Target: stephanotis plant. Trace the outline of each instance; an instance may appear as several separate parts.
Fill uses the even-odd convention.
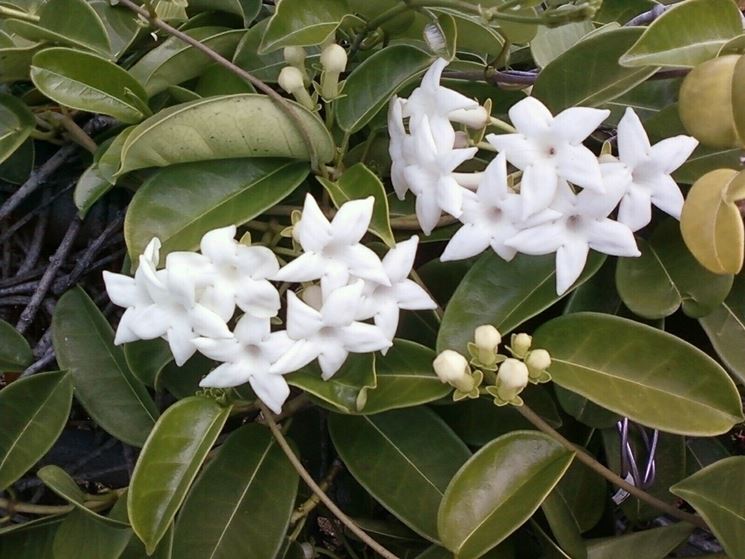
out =
[[[745,136],[745,77],[742,12],[735,0],[686,0],[658,5],[624,0],[539,2],[439,0],[189,1],[4,0],[0,13],[0,558],[49,558],[448,559],[726,556],[745,559],[742,384],[745,380],[745,305],[742,147]]]

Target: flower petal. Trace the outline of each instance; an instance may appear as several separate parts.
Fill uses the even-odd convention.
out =
[[[137,287],[133,278],[125,275],[104,271],[103,278],[108,296],[114,304],[120,307],[127,307],[134,306],[139,300]]]
[[[412,280],[407,279],[395,284],[392,288],[392,293],[395,298],[398,307],[408,310],[424,310],[437,308],[437,304],[426,291],[422,287]]]
[[[192,340],[195,338],[194,332],[190,326],[181,321],[173,324],[168,330],[166,334],[166,338],[174,358],[176,365],[180,367],[195,353],[197,349]]]
[[[250,384],[254,392],[264,404],[276,414],[281,413],[282,406],[290,394],[290,389],[285,379],[281,375],[265,373],[267,374],[254,374],[249,379]]]
[[[323,327],[323,321],[320,312],[314,309],[300,300],[294,292],[287,292],[287,332],[291,339],[298,340],[308,338],[316,334]]]
[[[248,381],[250,375],[245,363],[224,363],[212,371],[203,379],[199,383],[199,387],[207,387],[224,388],[238,386]]]
[[[341,345],[333,343],[324,344],[318,356],[318,360],[322,373],[323,380],[328,380],[339,370],[348,356],[348,351],[344,349]]]
[[[312,281],[321,278],[325,271],[326,259],[319,254],[314,252],[305,252],[283,267],[276,273],[272,279],[279,281],[298,282]]]
[[[683,196],[676,182],[668,175],[661,175],[655,182],[651,197],[651,202],[661,210],[679,220],[684,202]]]
[[[235,225],[214,229],[206,233],[202,238],[200,244],[201,253],[208,258],[214,263],[220,265],[226,265],[230,264],[234,257],[236,244],[235,237],[237,229]]]
[[[538,144],[521,134],[488,134],[486,137],[487,141],[499,151],[504,153],[507,160],[513,165],[519,169],[523,170],[539,158],[543,157],[543,151]]]
[[[241,355],[241,345],[238,340],[234,338],[226,339],[216,339],[204,337],[192,339],[192,342],[201,353],[210,359],[222,362],[234,362],[238,361]]]
[[[242,290],[236,295],[236,301],[239,307],[245,312],[257,317],[268,318],[276,316],[281,304],[278,290],[268,280],[246,280]]]
[[[270,319],[262,317],[261,318],[248,314],[244,314],[237,322],[234,329],[234,335],[237,340],[243,344],[259,345],[270,333]]]
[[[307,194],[304,203],[301,220],[293,227],[293,235],[305,251],[312,251],[316,252],[321,251],[329,241],[331,236],[331,225],[322,212],[317,203],[312,195]]]
[[[194,331],[203,336],[214,338],[230,338],[232,335],[225,322],[221,317],[203,305],[195,304],[188,312],[189,319]]]
[[[437,202],[436,196],[430,192],[423,192],[416,197],[416,212],[417,218],[422,229],[425,234],[429,235],[438,224],[441,214],[441,210]]]
[[[370,249],[361,244],[357,244],[351,246],[345,247],[337,259],[348,267],[349,273],[357,277],[376,282],[385,285],[390,285],[390,281],[386,273],[380,258]]]
[[[567,145],[561,147],[557,153],[556,158],[556,172],[564,179],[578,186],[602,192],[604,191],[603,179],[597,157],[587,148],[582,145],[575,146]]]
[[[556,286],[557,294],[561,295],[566,292],[579,277],[583,271],[587,258],[589,250],[587,243],[579,240],[574,240],[566,243],[557,250],[556,255]]]
[[[634,111],[630,107],[626,109],[623,117],[618,124],[617,133],[617,139],[619,155],[619,159],[632,169],[649,158],[650,152],[650,145],[646,131],[644,129],[640,120]]]
[[[437,203],[440,208],[447,213],[457,218],[462,214],[463,193],[464,189],[451,176],[442,176],[437,183],[436,188],[436,193]]]
[[[557,251],[567,240],[567,231],[562,219],[558,221],[544,224],[522,230],[516,235],[505,242],[505,245],[513,248],[522,253],[532,255],[537,255],[548,254]]]
[[[168,329],[173,325],[174,319],[172,315],[156,304],[154,304],[137,309],[135,313],[124,312],[130,317],[127,321],[128,328],[136,334],[139,339],[148,340],[157,338],[165,335]],[[123,315],[122,320],[125,320]]]
[[[531,215],[547,208],[551,203],[555,195],[558,184],[557,170],[550,161],[538,160],[534,164],[529,166],[524,170],[520,188],[520,193],[523,201],[522,212],[522,218],[526,219]]]
[[[650,151],[651,157],[657,167],[666,174],[670,174],[682,165],[688,158],[699,144],[698,140],[689,136],[681,135],[665,139],[652,146]]]
[[[374,318],[375,325],[380,331],[387,338],[392,342],[395,336],[399,321],[399,317],[400,313],[399,308],[395,303],[391,304],[386,304],[379,308]],[[380,350],[385,354],[388,348],[384,348]]]
[[[392,342],[388,338],[377,326],[360,322],[354,322],[340,329],[340,334],[343,345],[348,351],[358,353],[366,353],[380,350],[391,346]]]
[[[652,217],[650,193],[645,189],[632,185],[622,199],[619,206],[617,217],[617,221],[627,226],[633,231],[637,231],[650,223]]]
[[[602,220],[592,220],[586,227],[587,240],[590,248],[602,253],[618,256],[640,256],[633,233],[628,226],[610,219],[604,219]]]
[[[610,110],[582,107],[571,107],[563,111],[555,117],[551,126],[552,133],[574,145],[581,144],[610,114]]]
[[[276,274],[279,270],[279,264],[275,255],[269,248],[261,246],[247,246],[237,243],[236,250],[236,267],[244,274],[256,280],[270,278]]]
[[[268,359],[270,363],[274,363],[292,348],[295,342],[289,338],[286,331],[278,331],[270,334],[261,345],[262,354]]]
[[[321,311],[324,326],[337,327],[347,325],[353,321],[361,302],[362,291],[364,284],[363,280],[358,280],[352,284],[336,289],[328,294],[323,304]]]
[[[407,240],[399,242],[387,252],[382,261],[384,269],[392,284],[407,278],[410,273],[414,263],[418,245],[418,236],[414,235]]]
[[[547,133],[553,120],[553,116],[546,106],[534,97],[526,97],[512,106],[508,112],[509,118],[517,130],[522,134],[528,136],[539,136]]]
[[[302,339],[295,342],[290,349],[285,352],[276,362],[272,364],[269,370],[269,374],[286,374],[296,371],[305,366],[316,358],[319,353],[319,345],[314,341]]]
[[[489,245],[490,236],[488,231],[484,228],[474,224],[468,223],[457,230],[446,246],[440,258],[442,262],[466,259],[476,255],[484,251]]]
[[[332,232],[331,236],[332,242],[342,244],[353,244],[359,242],[360,240],[367,231],[372,216],[374,205],[374,198],[370,196],[364,199],[352,200],[342,204],[331,223]]]

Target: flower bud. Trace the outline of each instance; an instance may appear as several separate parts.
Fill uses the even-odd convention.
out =
[[[310,78],[308,75],[305,64],[306,52],[302,47],[292,46],[294,47],[285,47],[283,51],[284,60],[289,65],[298,69],[303,76],[304,86],[310,85]]]
[[[529,375],[531,382],[538,383],[547,382],[551,378],[547,371],[547,370],[551,365],[551,358],[549,352],[544,349],[536,349],[528,352],[524,360],[529,372]]]
[[[433,362],[433,367],[435,372],[442,383],[448,383],[463,392],[470,392],[474,387],[474,380],[470,372],[470,368],[466,359],[460,354],[452,350],[445,350],[438,355]]]
[[[466,109],[458,109],[451,111],[448,115],[449,120],[463,124],[471,128],[477,129],[481,129],[485,127],[489,121],[489,115],[483,106]]]
[[[302,105],[311,110],[315,110],[315,105],[305,87],[302,72],[293,66],[285,66],[280,72],[278,79],[278,83],[283,90],[290,94]]]
[[[497,393],[500,399],[506,402],[513,400],[527,385],[529,381],[529,374],[528,367],[522,362],[517,359],[511,358],[507,358],[499,367],[497,378]]]
[[[523,358],[529,350],[532,342],[532,338],[529,334],[521,333],[519,334],[513,334],[511,337],[510,347],[512,354],[516,357]]]
[[[331,44],[324,48],[321,54],[320,61],[324,70],[321,77],[321,94],[324,99],[329,100],[336,98],[339,94],[338,87],[339,76],[345,70],[347,62],[347,55],[345,50],[340,46],[336,44]]]
[[[475,345],[480,349],[496,352],[498,347],[501,342],[501,336],[498,330],[493,325],[481,325],[475,329],[474,336]]]

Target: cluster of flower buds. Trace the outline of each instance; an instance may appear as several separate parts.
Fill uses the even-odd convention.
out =
[[[485,110],[473,100],[440,85],[440,76],[448,61],[438,59],[408,99],[393,98],[389,108],[388,126],[390,135],[391,179],[396,192],[401,199],[409,189],[416,195],[416,213],[423,231],[428,235],[437,224],[443,210],[464,224],[449,241],[441,257],[443,261],[473,257],[490,247],[508,262],[519,252],[531,255],[556,254],[556,290],[560,295],[572,286],[583,270],[590,249],[616,256],[640,256],[633,233],[651,222],[651,205],[679,219],[684,197],[670,174],[686,161],[699,142],[683,134],[651,145],[638,116],[628,107],[617,128],[618,157],[611,155],[608,143],[599,157],[582,144],[610,114],[607,110],[582,107],[568,108],[555,116],[535,97],[525,97],[508,111],[515,133],[487,134],[487,144],[479,144],[499,153],[482,172],[460,173],[455,169],[476,155],[478,146],[467,147],[470,136],[454,129],[453,122],[478,128],[490,122]],[[507,162],[518,170],[508,177]],[[615,220],[608,217],[617,210]]]
[[[454,387],[453,398],[456,402],[465,398],[476,398],[485,393],[493,396],[495,405],[502,406],[507,404],[522,405],[523,401],[519,395],[529,383],[535,384],[548,382],[552,378],[547,370],[551,365],[550,354],[544,349],[532,349],[532,337],[525,333],[513,334],[507,349],[512,357],[499,353],[499,346],[502,341],[499,331],[493,325],[481,325],[474,331],[474,342],[468,343],[468,351],[471,357],[470,362],[461,354],[452,350],[446,350],[440,353],[433,362],[433,367],[440,381]]]
[[[327,102],[339,97],[340,91],[339,77],[346,68],[347,62],[347,55],[345,49],[334,43],[330,43],[321,51],[320,60],[322,69],[320,84],[313,84],[316,91],[312,96],[307,88],[312,84],[306,68],[306,51],[301,47],[286,47],[283,52],[285,61],[288,65],[281,70],[278,79],[279,86],[289,94],[293,96],[298,103],[313,111],[317,108],[318,95]]]
[[[391,346],[398,324],[400,309],[433,309],[437,306],[427,293],[409,277],[419,241],[416,235],[390,249],[382,260],[371,250],[360,243],[372,217],[374,198],[350,201],[341,206],[331,222],[327,219],[312,196],[307,194],[301,219],[293,226],[293,237],[304,253],[281,268],[271,249],[235,240],[235,225],[210,231],[201,239],[200,253],[183,251],[167,254],[164,269],[158,269],[160,242],[154,238],[140,257],[134,277],[104,271],[107,292],[114,303],[126,308],[116,332],[116,345],[141,339],[165,338],[179,367],[197,351],[222,363],[200,382],[200,386],[226,388],[249,382],[256,395],[277,414],[290,392],[284,375],[297,370],[317,359],[325,381],[334,376],[350,353],[384,352]],[[288,290],[284,330],[271,332],[271,323],[282,307],[279,292],[270,280],[305,283],[299,295]],[[243,312],[231,331],[229,325],[237,307]]]

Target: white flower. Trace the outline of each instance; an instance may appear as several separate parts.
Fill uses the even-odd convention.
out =
[[[395,193],[402,201],[410,188],[404,174],[405,167],[414,162],[413,157],[413,139],[406,131],[403,121],[403,106],[406,100],[393,96],[389,104],[388,119],[388,129],[390,138],[389,153],[392,162],[390,174]]]
[[[484,108],[480,106],[478,102],[450,89],[440,85],[441,73],[448,64],[447,60],[440,58],[435,61],[422,78],[421,84],[412,92],[403,108],[403,116],[411,117],[410,127],[414,127],[422,117],[427,117],[431,122],[432,132],[436,138],[447,133],[448,129],[452,129],[451,121],[459,122],[475,128],[480,128],[485,125],[488,117]]]
[[[270,373],[281,374],[297,370],[317,358],[322,371],[323,380],[327,380],[335,374],[344,362],[350,352],[365,353],[384,349],[391,346],[391,342],[377,326],[360,322],[355,320],[361,301],[364,281],[358,280],[351,284],[336,289],[325,295],[321,310],[316,310],[302,301],[292,292],[288,292],[287,323],[287,334],[297,343],[270,368]]]
[[[415,153],[415,163],[404,168],[404,176],[409,187],[416,196],[416,214],[423,231],[428,235],[436,226],[442,210],[457,218],[461,215],[464,188],[454,178],[453,171],[465,161],[475,156],[478,148],[453,149],[454,133],[451,127],[448,132],[436,133],[430,127],[430,119],[424,114],[419,121],[412,137]]]
[[[437,305],[423,288],[408,278],[414,263],[418,242],[418,236],[413,236],[409,239],[399,243],[387,253],[382,262],[391,285],[388,286],[366,282],[364,286],[362,303],[356,317],[358,319],[374,318],[375,323],[389,340],[393,340],[398,326],[399,316],[399,309],[413,310],[436,309]],[[380,351],[385,355],[387,347]]]
[[[115,304],[128,307],[121,320],[122,335],[114,339],[117,344],[136,339],[146,340],[161,337],[167,340],[177,365],[182,365],[197,350],[192,340],[199,336],[218,338],[228,338],[232,335],[224,321],[229,317],[221,316],[211,309],[197,301],[195,286],[199,271],[192,274],[187,264],[192,260],[174,252],[167,257],[166,269],[156,271],[159,242],[155,238],[140,257],[138,270],[132,283],[116,278],[117,274],[105,273],[104,277],[109,295]],[[179,263],[168,268],[171,261]]]
[[[523,230],[505,243],[523,253],[534,255],[547,254],[556,251],[556,288],[558,294],[562,294],[575,282],[582,272],[590,249],[617,256],[640,256],[632,231],[625,225],[612,220],[606,217],[615,205],[617,199],[585,189],[578,194],[574,194],[568,184],[564,183],[560,188],[552,207],[564,214],[559,219]]]
[[[236,304],[245,312],[254,316],[266,318],[275,316],[280,306],[279,291],[266,279],[275,275],[279,270],[279,265],[273,252],[266,247],[254,246],[247,246],[235,240],[236,226],[229,226],[210,231],[203,236],[200,245],[202,255],[209,259],[212,266],[209,280],[200,299],[203,303],[212,308],[219,309],[220,314],[232,316]]]
[[[441,256],[442,261],[460,260],[474,256],[491,246],[494,251],[505,260],[510,261],[517,252],[513,247],[507,246],[505,242],[516,234],[524,226],[521,222],[522,199],[520,195],[511,191],[507,184],[506,162],[504,154],[500,153],[495,159],[491,161],[482,176],[476,193],[463,192],[463,213],[459,219],[464,225],[452,237]],[[552,210],[543,210],[530,220],[532,225],[560,217],[558,213]]]
[[[631,108],[627,108],[625,113],[618,126],[618,148],[620,161],[628,167],[631,177],[620,205],[617,219],[635,231],[647,225],[651,220],[651,204],[679,220],[684,200],[677,183],[670,177],[670,173],[682,165],[691,154],[698,144],[697,140],[689,136],[681,135],[663,140],[651,146],[647,135],[637,115]]]
[[[346,285],[352,276],[386,285],[390,285],[381,261],[374,252],[359,242],[367,230],[372,216],[374,201],[373,197],[347,202],[341,206],[331,222],[326,219],[312,196],[309,193],[306,197],[301,219],[295,226],[293,232],[295,238],[304,250],[303,254],[279,270],[274,279],[281,281],[302,282],[321,279],[321,286],[326,294],[341,286]]]
[[[554,117],[542,103],[533,97],[527,97],[514,105],[509,111],[510,118],[518,133],[512,134],[489,134],[486,139],[499,150],[505,153],[507,161],[523,171],[520,193],[523,199],[523,219],[548,207],[553,199],[561,179],[582,187],[602,192],[603,184],[597,158],[590,150],[582,145],[583,140],[592,133],[609,114],[608,110],[579,107],[568,108]]]
[[[270,318],[258,318],[245,313],[238,321],[234,330],[234,337],[226,339],[198,338],[193,341],[199,351],[209,358],[222,362],[199,383],[203,387],[232,387],[248,382],[258,397],[275,413],[280,413],[282,405],[289,395],[290,390],[282,375],[270,373],[270,366],[291,348],[293,344],[285,331],[270,333]]]

